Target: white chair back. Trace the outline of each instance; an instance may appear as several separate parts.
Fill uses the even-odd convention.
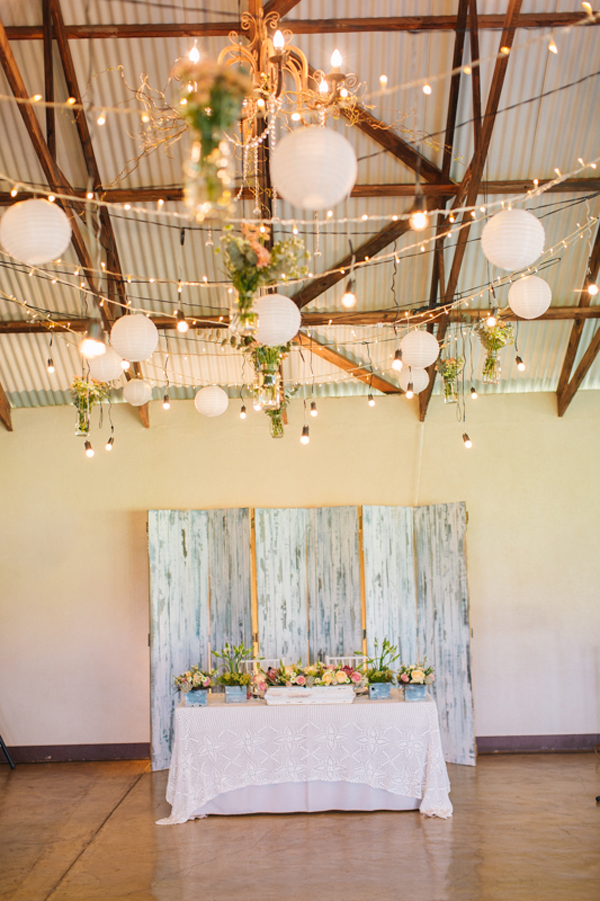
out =
[[[357,669],[363,666],[367,658],[363,655],[350,655],[348,656],[326,656],[325,663],[328,667],[330,665],[337,666],[350,666]]]
[[[241,666],[244,672],[248,673],[257,671],[259,668],[265,672],[269,667],[276,668],[280,666],[280,660],[276,658],[265,658],[263,659],[250,659],[241,661]],[[283,660],[283,665],[285,665],[285,660]]]

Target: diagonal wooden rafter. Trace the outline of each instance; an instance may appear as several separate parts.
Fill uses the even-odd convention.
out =
[[[580,344],[585,320],[578,320],[573,324],[566,353],[557,388],[557,402],[558,414],[561,418],[566,411],[576,392],[581,385],[591,366],[600,351],[600,334],[597,330],[571,378],[571,372]],[[586,276],[583,284],[579,307],[583,310],[590,307],[591,297],[588,290],[589,285],[596,282],[600,273],[600,224],[587,266]]]
[[[472,67],[471,77],[472,85],[472,101],[474,136],[474,149],[477,150],[481,139],[481,71],[479,65]],[[469,23],[471,58],[472,61],[479,60],[480,56],[479,49],[479,19],[477,5],[477,0],[469,0]]]
[[[371,387],[385,394],[400,394],[402,389],[338,352],[329,346],[323,344],[301,331],[300,331],[292,343],[308,349],[316,355],[339,368],[349,373],[355,378],[367,384]]]
[[[501,49],[494,68],[485,114],[483,119],[479,146],[475,152],[452,205],[453,210],[462,205],[473,206],[477,197],[490,144],[506,73],[509,56],[513,41],[522,0],[509,0],[499,45]],[[455,294],[472,221],[471,217],[466,212],[461,219],[461,227],[458,233],[451,269],[442,299],[442,303],[449,303]],[[430,380],[427,387],[419,396],[419,413],[421,422],[425,419],[435,380],[437,370],[435,364],[429,367]],[[441,344],[444,339],[448,323],[448,316],[442,316],[437,327],[436,337]]]
[[[4,388],[0,382],[0,422],[7,431],[13,431],[13,429],[10,404]]]
[[[265,16],[272,12],[276,12],[282,17],[292,10],[301,0],[269,0],[264,6],[264,14]]]

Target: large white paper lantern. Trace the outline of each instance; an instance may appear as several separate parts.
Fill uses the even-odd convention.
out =
[[[90,376],[94,379],[101,382],[111,382],[123,376],[122,359],[112,347],[108,347],[105,353],[100,356],[89,359]]]
[[[223,389],[218,386],[206,386],[198,391],[194,399],[195,406],[198,412],[208,417],[215,417],[224,413],[228,407],[229,399],[227,394]]]
[[[258,328],[255,337],[257,343],[269,346],[276,346],[285,345],[295,337],[301,325],[301,314],[297,305],[289,298],[279,294],[272,294],[256,299],[253,304],[254,311],[258,314],[259,320]]]
[[[123,398],[129,403],[134,406],[141,406],[151,400],[152,390],[150,385],[142,379],[134,378],[127,382],[123,390]]]
[[[545,232],[543,225],[532,213],[522,209],[513,209],[499,212],[488,221],[483,230],[481,240],[483,253],[490,262],[500,268],[510,271],[521,269],[533,264],[544,250]]]
[[[404,391],[408,391],[408,387],[412,382],[412,389],[415,394],[418,394],[428,386],[429,382],[429,375],[426,369],[418,367],[414,367],[404,366],[399,377],[399,381],[400,385]]]
[[[159,335],[155,325],[148,317],[140,313],[123,316],[116,321],[111,330],[111,345],[122,358],[131,362],[138,362],[148,359],[154,351],[158,343]]]
[[[517,280],[511,286],[508,296],[508,302],[514,313],[524,319],[534,319],[542,315],[550,306],[552,297],[551,290],[546,281],[536,276],[529,276]]]
[[[427,331],[418,329],[411,331],[402,338],[400,345],[402,352],[402,359],[405,365],[415,368],[425,368],[434,363],[439,354],[439,345],[437,340],[434,335]]]
[[[314,126],[299,128],[287,134],[277,145],[271,157],[270,172],[274,185],[281,196],[294,206],[309,210],[324,210],[336,205],[350,194],[357,177],[357,160],[353,147],[345,137],[332,129]]]
[[[29,265],[41,265],[60,258],[68,247],[71,239],[71,226],[67,215],[57,204],[41,199],[32,199],[16,203],[8,208],[0,221],[0,242],[6,251],[16,259]]]

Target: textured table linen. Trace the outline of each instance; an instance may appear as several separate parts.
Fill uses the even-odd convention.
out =
[[[224,794],[251,787],[268,786],[271,793],[277,785],[283,792],[288,784],[315,782],[366,786],[377,791],[361,805],[359,793],[352,789],[354,807],[344,806],[340,809],[397,809],[405,799],[416,799],[422,814],[447,818],[453,814],[448,794],[450,786],[442,750],[436,704],[431,700],[414,703],[360,700],[350,705],[268,707],[264,702],[254,701],[239,705],[226,705],[211,697],[212,704],[199,708],[178,707],[175,712],[175,737],[166,796],[172,807],[171,817],[158,821],[161,825],[182,823],[208,812],[248,813],[246,800],[237,809],[235,804],[209,804]],[[273,805],[273,812],[290,809],[284,801],[282,805]],[[373,806],[373,798],[382,798],[381,805]],[[388,808],[383,792],[391,796]]]

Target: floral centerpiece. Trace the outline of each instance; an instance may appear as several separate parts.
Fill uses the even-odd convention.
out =
[[[483,382],[490,384],[498,384],[501,377],[501,366],[499,358],[499,351],[504,347],[514,343],[514,327],[509,323],[501,323],[491,326],[482,321],[475,328],[481,343],[486,351],[486,355],[483,367]]]
[[[251,673],[245,671],[242,667],[242,661],[253,657],[253,649],[244,647],[243,641],[239,646],[232,646],[228,642],[220,652],[213,651],[213,655],[221,661],[216,678],[217,683],[225,687],[226,702],[236,701],[238,702],[246,700],[248,687],[253,679]]]
[[[417,701],[426,700],[426,686],[433,683],[434,677],[433,667],[426,665],[425,658],[422,663],[407,665],[401,665],[398,672],[398,680],[400,685],[404,687],[404,697],[405,701]]]
[[[269,667],[266,671],[258,670],[253,677],[253,684],[257,691],[264,692],[271,688],[296,688],[304,689],[345,686],[358,689],[364,684],[364,673],[350,666],[342,666],[326,665],[320,662],[305,667],[300,662],[285,666],[281,664],[278,668]]]
[[[110,393],[110,386],[106,384],[93,379],[87,379],[75,377],[71,385],[71,395],[73,399],[73,403],[77,409],[78,413],[78,427],[75,434],[82,436],[88,436],[90,428],[90,416],[93,405],[108,400]]]
[[[437,368],[442,377],[444,385],[444,403],[458,403],[458,378],[464,367],[464,357],[450,357],[438,360]]]
[[[186,706],[204,706],[206,703],[208,689],[214,686],[214,673],[211,671],[204,671],[200,669],[198,665],[192,665],[189,670],[178,676],[174,677],[175,687],[184,695]]]
[[[394,679],[394,672],[391,665],[400,657],[397,647],[386,638],[384,638],[380,649],[378,639],[374,639],[374,653],[372,657],[368,657],[365,664],[365,675],[369,688],[369,697],[375,699],[385,699],[390,697],[391,684]]]
[[[221,241],[221,247],[226,268],[238,295],[236,304],[231,311],[230,329],[235,333],[244,336],[250,336],[255,333],[258,323],[258,316],[252,311],[253,296],[258,289],[289,279],[300,278],[307,274],[307,268],[304,262],[308,257],[302,240],[294,235],[277,242],[268,250],[266,243],[270,237],[270,228],[247,223],[242,226],[242,235],[233,235],[231,226],[226,226]]]
[[[253,92],[252,82],[242,69],[221,65],[214,61],[194,62],[186,59],[179,63],[174,70],[174,77],[182,82],[182,94],[180,102],[180,113],[190,127],[194,138],[190,158],[186,165],[184,198],[187,206],[199,222],[210,216],[226,215],[231,210],[233,177],[231,152],[227,135],[241,115],[243,100]]]

